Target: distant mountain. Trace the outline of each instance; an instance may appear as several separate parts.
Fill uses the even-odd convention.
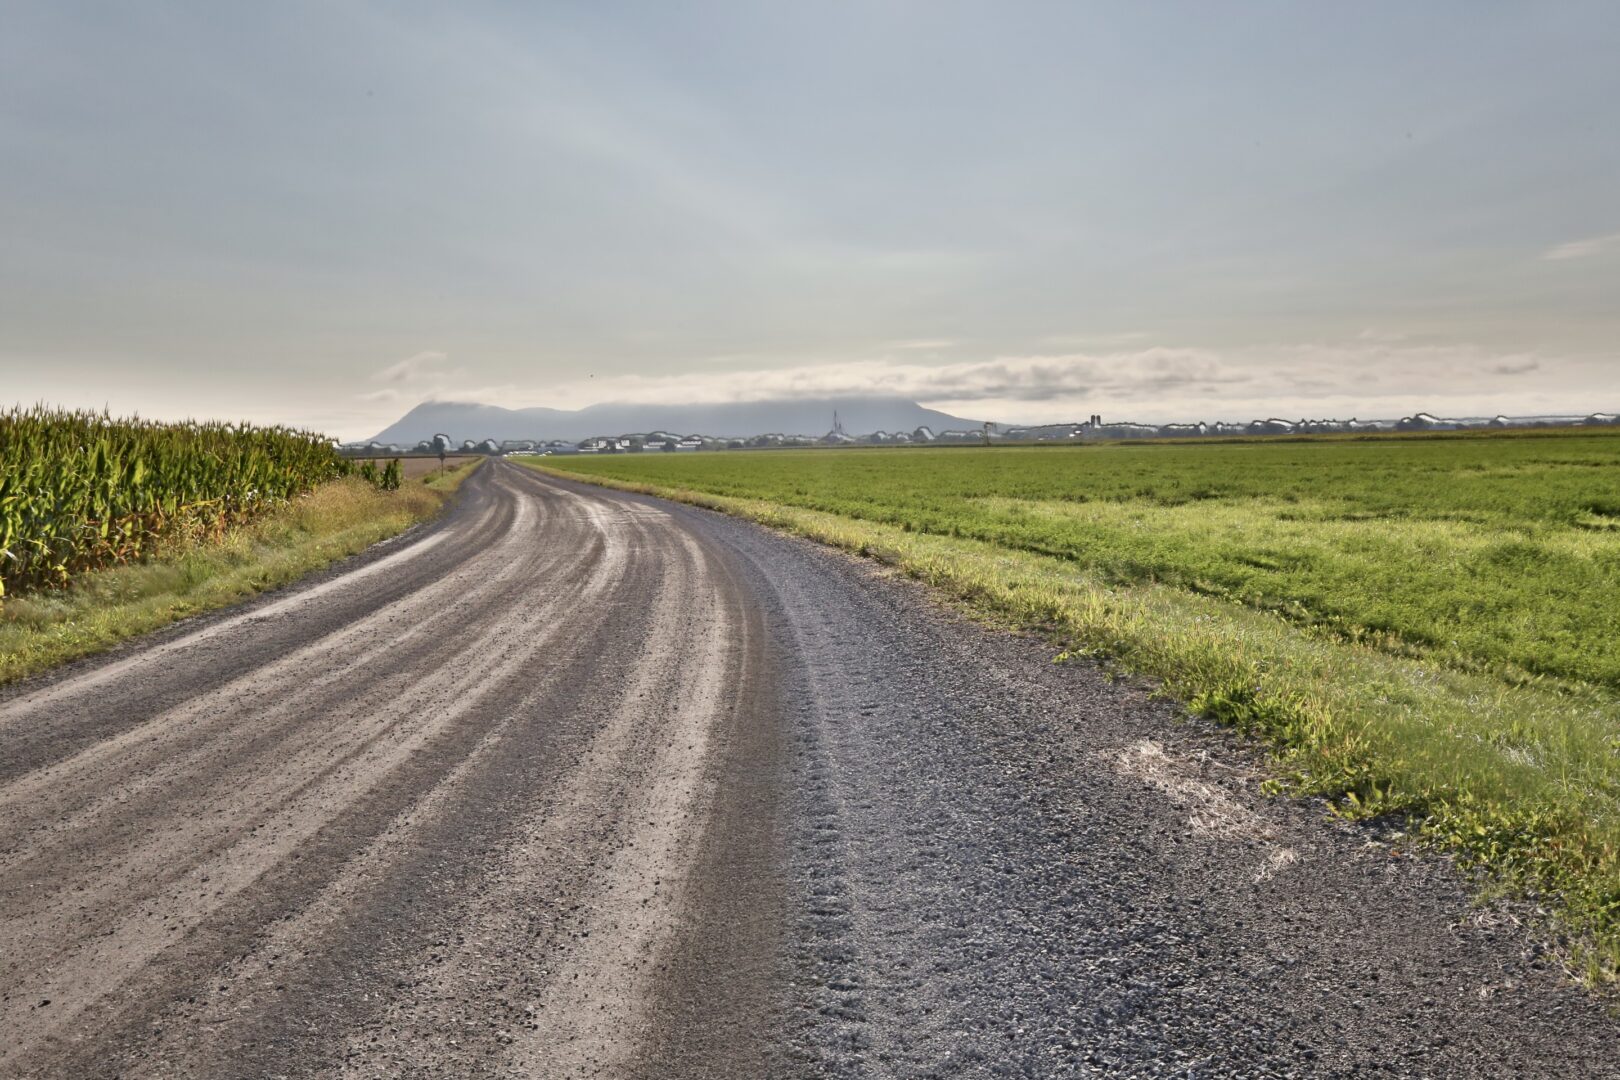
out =
[[[940,430],[978,427],[982,422],[948,415],[901,398],[858,397],[692,405],[623,404],[605,403],[574,411],[543,408],[512,409],[472,403],[433,401],[423,403],[374,437],[378,443],[409,445],[443,433],[455,440],[577,440],[592,437],[659,431],[720,437],[740,437],[771,433],[821,435],[831,429],[835,410],[846,431],[861,434],[882,430],[911,432],[921,425]]]

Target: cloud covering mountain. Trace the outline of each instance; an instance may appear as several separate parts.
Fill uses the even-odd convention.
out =
[[[839,397],[785,400],[673,405],[604,403],[577,410],[542,408],[511,409],[469,402],[427,401],[376,435],[374,441],[409,445],[442,433],[458,441],[466,439],[581,439],[593,436],[661,431],[722,437],[745,436],[773,432],[820,435],[831,428],[835,411],[843,425],[852,432],[907,431],[926,425],[936,430],[975,427],[981,422],[922,407],[901,397]]]
[[[1047,341],[1048,351],[952,360],[940,341],[897,344],[892,355],[864,360],[823,360],[810,364],[692,370],[674,362],[660,373],[592,376],[484,384],[479,371],[438,352],[421,353],[375,373],[368,404],[402,410],[418,402],[551,402],[551,409],[525,410],[533,419],[551,416],[573,432],[571,409],[578,407],[588,435],[669,427],[714,434],[827,431],[832,409],[839,408],[849,430],[912,430],[917,424],[967,426],[986,419],[1006,425],[1074,422],[1094,413],[1141,422],[1240,421],[1269,416],[1399,417],[1421,408],[1472,416],[1584,414],[1620,406],[1620,365],[1526,350],[1491,349],[1475,344],[1413,340],[1398,331],[1368,328],[1351,339],[1229,348],[1154,345],[1138,333],[1110,342]],[[911,413],[869,415],[859,402],[920,403],[949,416],[947,420],[910,420]],[[655,417],[594,412],[603,402],[659,404]],[[801,412],[750,417],[740,405],[801,405]]]

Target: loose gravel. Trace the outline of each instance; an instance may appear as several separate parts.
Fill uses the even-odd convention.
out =
[[[1475,905],[1451,868],[1370,829],[1329,821],[1318,805],[1263,797],[1254,750],[1084,662],[1056,664],[1043,641],[973,624],[880,567],[705,511],[549,479],[499,463],[472,476],[446,520],[333,574],[0,695],[0,1076],[646,1076],[651,1077],[1616,1076],[1617,1021],[1501,910]]]

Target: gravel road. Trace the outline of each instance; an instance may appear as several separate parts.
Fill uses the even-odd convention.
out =
[[[13,688],[0,697],[0,1077],[361,1077],[1620,1076],[1620,1024],[1499,911],[1474,907],[1450,870],[1301,804],[1260,798],[1248,750],[1085,664],[1054,665],[1041,642],[972,626],[871,565],[704,511],[552,480],[502,462],[475,472],[444,519],[288,590]]]

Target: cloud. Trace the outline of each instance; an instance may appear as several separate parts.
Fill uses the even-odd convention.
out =
[[[774,369],[654,376],[623,376],[557,387],[558,395],[570,399],[587,392],[592,400],[698,403],[720,401],[755,401],[797,397],[886,396],[913,398],[989,398],[1037,402],[1097,393],[1145,393],[1157,388],[1190,384],[1225,384],[1250,378],[1248,374],[1232,370],[1219,356],[1205,350],[1154,348],[1131,353],[1038,355],[934,365],[888,359],[835,362]]]
[[[1563,243],[1550,248],[1541,255],[1541,259],[1554,261],[1584,258],[1600,254],[1615,248],[1620,248],[1620,233],[1612,233]]]
[[[855,396],[897,396],[969,416],[991,416],[1008,423],[1048,422],[1101,412],[1148,421],[1283,416],[1400,416],[1421,408],[1488,415],[1562,408],[1561,401],[1620,398],[1620,375],[1594,382],[1560,359],[1498,351],[1471,344],[1414,344],[1381,334],[1378,339],[1278,344],[1237,349],[1157,346],[1133,350],[1016,355],[940,364],[922,363],[901,355],[773,368],[693,372],[660,376],[629,375],[553,384],[542,403],[571,408],[604,401],[679,404]],[[1505,390],[1490,376],[1538,374],[1534,384]]]
[[[938,350],[952,348],[956,344],[953,340],[939,339],[926,339],[922,340],[900,341],[892,344],[893,348],[901,350]]]
[[[357,401],[380,412],[393,408],[400,412],[425,400],[478,401],[510,407],[529,405],[574,408],[605,402],[681,405],[790,399],[884,396],[901,397],[958,415],[1021,424],[1073,420],[1095,413],[1147,422],[1318,416],[1394,418],[1424,409],[1446,415],[1581,413],[1620,405],[1620,365],[1604,360],[1492,349],[1469,343],[1422,343],[1379,332],[1336,341],[1278,343],[1237,348],[1166,346],[1008,355],[943,363],[894,343],[889,354],[771,367],[765,359],[736,357],[663,375],[626,374],[517,385],[471,379],[441,354],[422,353],[376,372],[379,385],[357,396]]]
[[[388,366],[374,373],[372,377],[374,381],[398,383],[410,383],[441,374],[437,369],[449,359],[446,353],[435,351],[423,351]]]
[[[436,390],[419,400],[464,402],[475,401],[506,404],[516,400],[524,395],[524,389],[509,383],[468,386],[463,383]]]
[[[1148,331],[1139,330],[1110,333],[1087,333],[1050,335],[1040,339],[1040,344],[1051,347],[1092,348],[1091,349],[1123,346],[1146,340],[1154,336]]]
[[[413,406],[424,401],[441,400],[506,400],[517,390],[511,385],[469,385],[469,375],[462,366],[450,366],[448,353],[430,350],[420,352],[377,370],[371,376],[371,381],[388,384],[378,389],[354,394],[355,401],[371,405]]]

